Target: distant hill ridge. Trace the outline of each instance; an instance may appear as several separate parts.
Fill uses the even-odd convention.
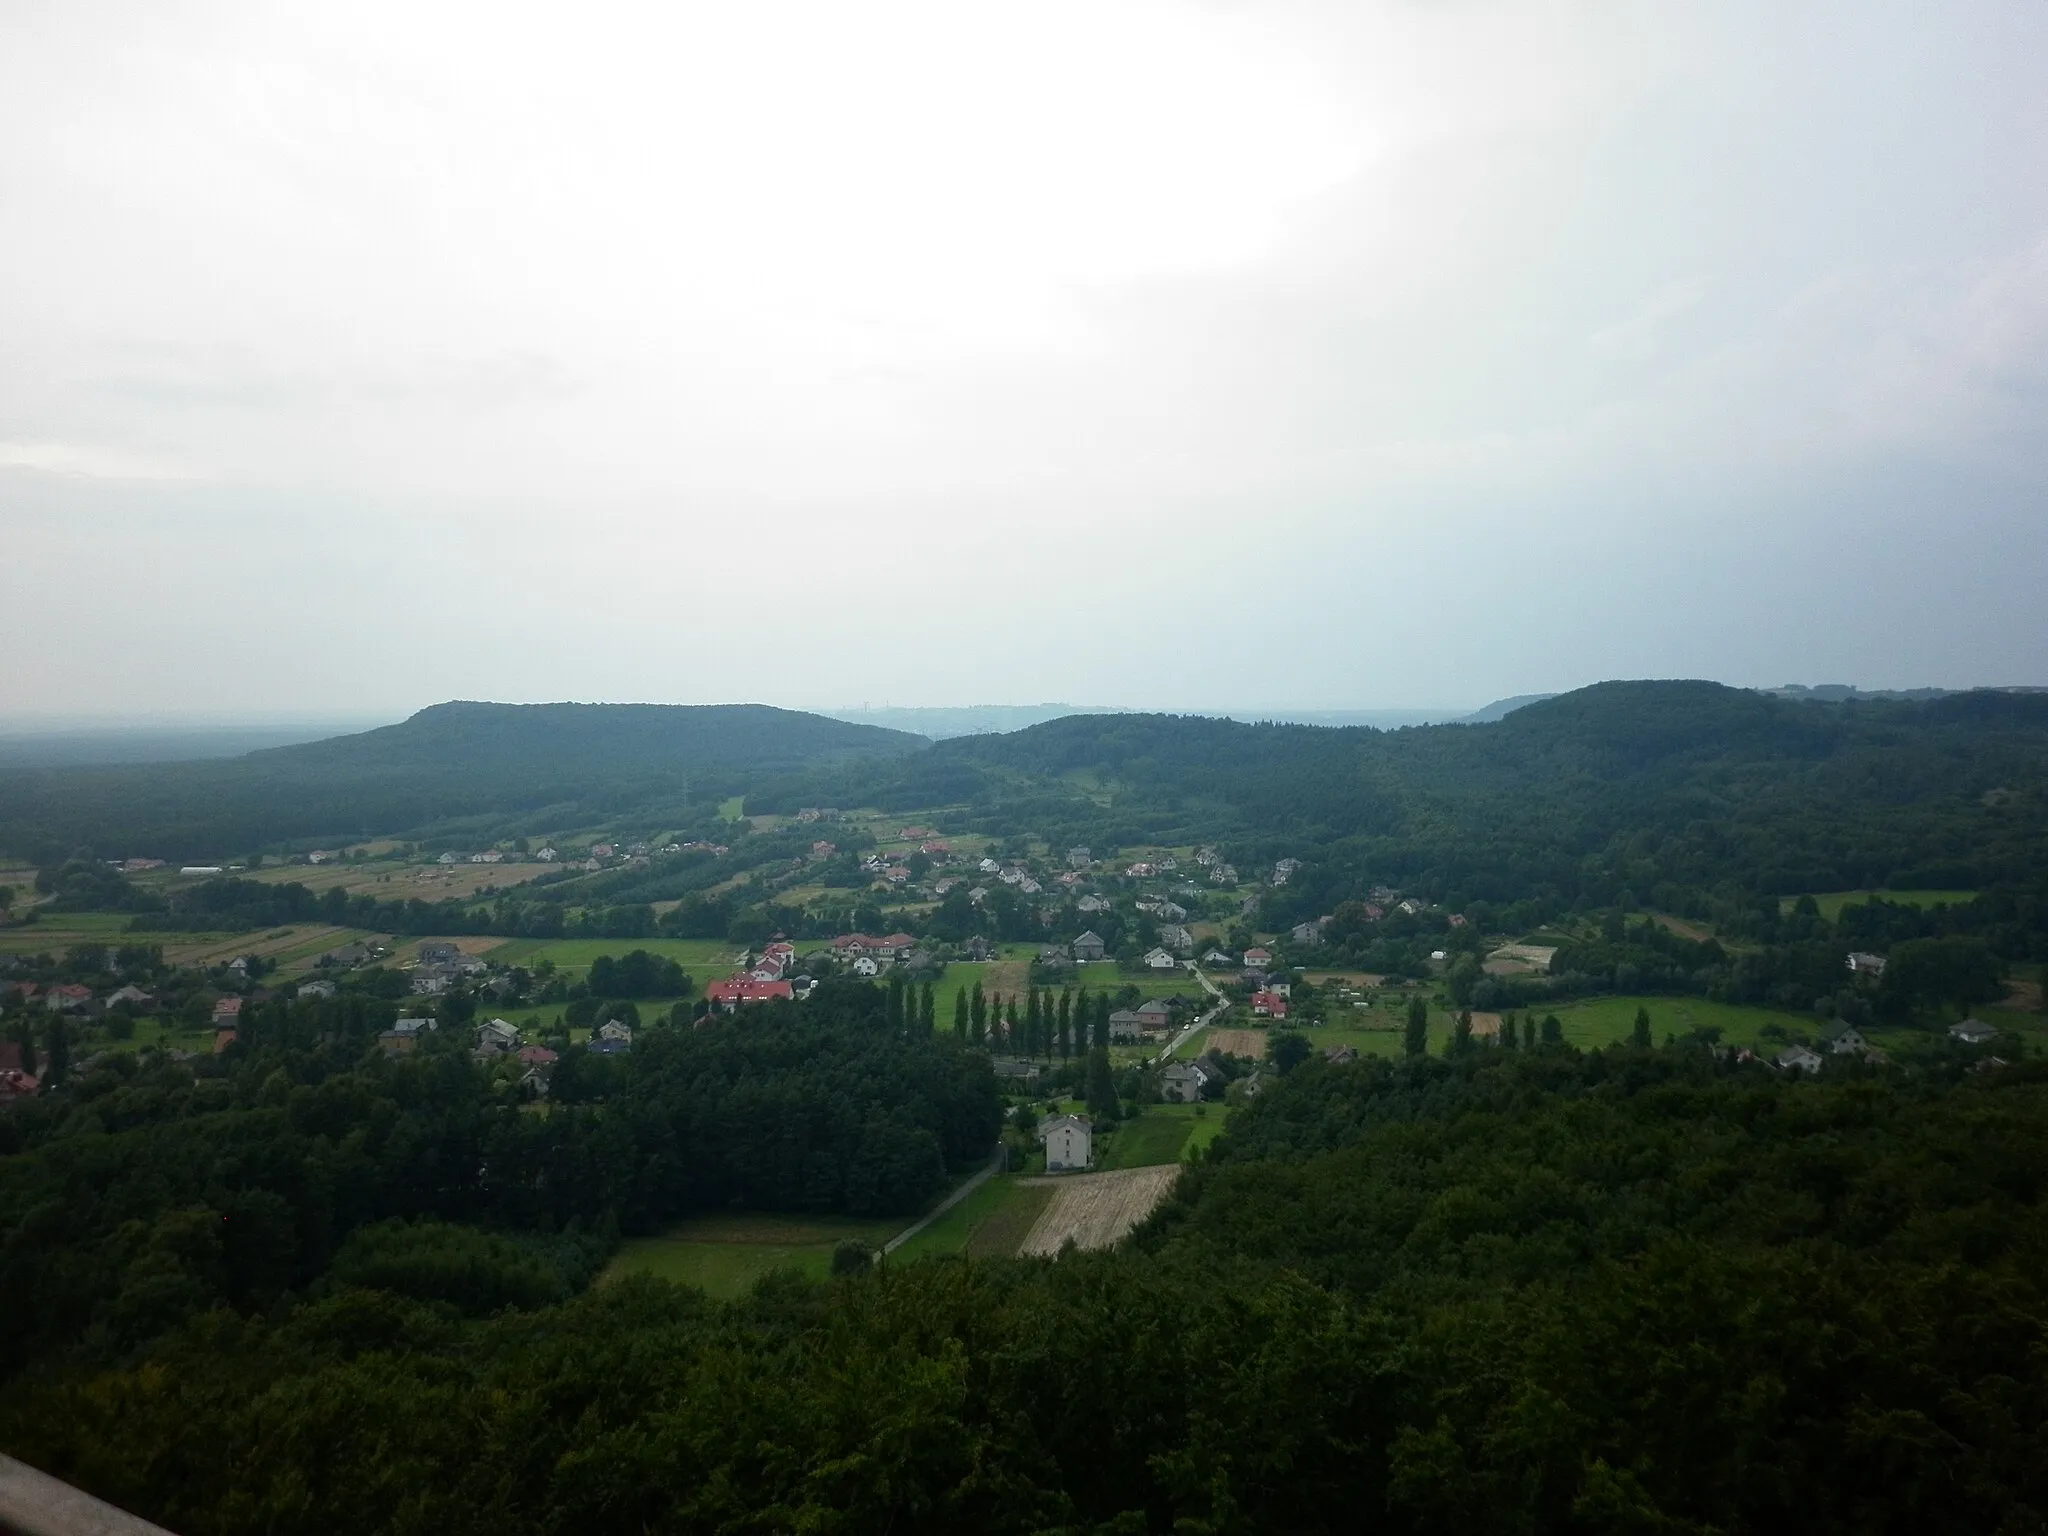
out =
[[[455,701],[425,708],[402,722],[354,734],[265,749],[227,760],[34,770],[0,775],[0,846],[22,855],[63,854],[77,847],[169,858],[223,855],[282,840],[404,833],[452,821],[525,815],[547,809],[560,825],[657,805],[669,811],[743,792],[779,775],[931,750],[922,736],[761,705],[519,704]]]

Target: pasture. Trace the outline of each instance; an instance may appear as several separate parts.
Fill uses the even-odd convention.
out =
[[[733,1214],[695,1218],[674,1227],[660,1236],[626,1240],[599,1278],[600,1285],[628,1275],[645,1274],[700,1288],[718,1299],[735,1299],[772,1271],[791,1267],[813,1279],[827,1276],[835,1244],[850,1237],[877,1248],[910,1223],[902,1218],[871,1220],[846,1217]]]
[[[678,962],[701,990],[704,983],[725,976],[737,965],[742,948],[724,940],[658,938],[640,939],[604,938],[596,939],[519,939],[500,942],[489,953],[493,963],[522,966],[530,970],[543,959],[551,961],[556,969],[578,979],[586,975],[592,962],[602,954],[617,958],[635,949]]]
[[[1100,1145],[1100,1166],[1107,1170],[1160,1166],[1189,1160],[1191,1149],[1213,1140],[1227,1121],[1231,1109],[1222,1103],[1145,1105],[1138,1117],[1120,1123]]]
[[[1534,1010],[1538,1018],[1553,1012],[1560,1020],[1566,1042],[1585,1050],[1629,1040],[1637,1008],[1648,1010],[1653,1041],[1661,1046],[1668,1033],[1682,1037],[1698,1028],[1719,1028],[1723,1042],[1740,1046],[1768,1045],[1759,1032],[1773,1023],[1795,1036],[1816,1036],[1827,1023],[1814,1014],[1719,1003],[1692,997],[1656,996],[1595,998]]]

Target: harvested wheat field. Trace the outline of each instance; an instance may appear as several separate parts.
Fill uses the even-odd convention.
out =
[[[1268,1033],[1261,1029],[1216,1029],[1210,1031],[1203,1045],[1203,1050],[1246,1059],[1264,1059],[1267,1053]]]
[[[1179,1175],[1179,1165],[1168,1165],[1027,1180],[1030,1187],[1053,1187],[1052,1200],[1034,1224],[1018,1250],[1022,1256],[1056,1256],[1070,1239],[1082,1250],[1107,1249],[1151,1213]]]

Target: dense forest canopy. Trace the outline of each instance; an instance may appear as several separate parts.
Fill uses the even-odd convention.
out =
[[[1158,714],[1070,717],[1011,734],[943,742],[911,761],[867,766],[869,802],[893,805],[966,798],[993,828],[1041,821],[1049,837],[1112,843],[1134,830],[1158,842],[1229,838],[1252,852],[1316,857],[1323,883],[1304,882],[1296,904],[1326,911],[1363,875],[1422,888],[1437,896],[1512,902],[1546,888],[1566,901],[1606,906],[1627,893],[1647,902],[1655,886],[1704,888],[1728,881],[1769,894],[1882,886],[1964,888],[2033,877],[2048,859],[2048,696],[1984,691],[1925,701],[1810,702],[1698,682],[1605,683],[1524,706],[1497,722],[1380,731],[1266,724]],[[749,801],[765,810],[806,792],[799,780]]]
[[[444,1063],[399,1092],[361,1067],[322,1081],[284,1044],[254,1053],[192,1104],[139,1082],[97,1095],[100,1128],[47,1141],[9,1185],[0,1273],[37,1299],[30,1329],[11,1301],[0,1444],[194,1536],[346,1530],[469,1533],[750,1529],[1037,1532],[1650,1531],[1968,1532],[2037,1530],[2048,1515],[2048,1466],[2036,1427],[2048,1417],[2048,1080],[2035,1064],[1984,1076],[1932,1045],[1913,1073],[1857,1071],[1806,1084],[1688,1045],[1582,1054],[1563,1046],[1334,1067],[1311,1058],[1238,1116],[1170,1202],[1124,1250],[1045,1261],[930,1261],[818,1284],[782,1279],[731,1305],[647,1280],[584,1290],[603,1234],[524,1213],[489,1230],[437,1220],[438,1181],[473,1155],[435,1156],[475,1113]],[[626,1189],[635,1181],[633,1136],[599,1129],[581,1151],[580,1186]],[[280,1184],[278,1143],[292,1136],[325,1149]],[[113,1195],[104,1171],[128,1161],[161,1170]]]
[[[630,809],[689,806],[737,794],[765,776],[842,761],[917,752],[928,743],[907,733],[757,705],[686,706],[448,703],[425,709],[403,722],[354,735],[258,751],[231,760],[0,773],[0,847],[39,859],[81,846],[167,858],[208,857],[291,838],[347,838],[423,830],[455,818],[489,815],[597,821]]]

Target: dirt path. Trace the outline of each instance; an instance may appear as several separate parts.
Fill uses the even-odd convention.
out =
[[[1110,1247],[1150,1214],[1180,1175],[1178,1164],[1027,1180],[1030,1187],[1053,1187],[1051,1203],[1033,1226],[1018,1250],[1022,1256],[1056,1256],[1070,1239],[1083,1251]]]

